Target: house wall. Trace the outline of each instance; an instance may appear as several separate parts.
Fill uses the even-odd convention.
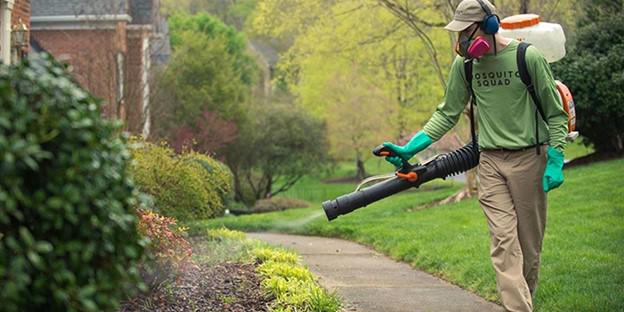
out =
[[[103,100],[103,112],[106,117],[113,117],[123,120],[127,131],[137,134],[149,134],[149,103],[151,56],[151,44],[160,19],[158,0],[129,0],[125,2],[129,5],[120,11],[121,15],[111,15],[108,10],[97,10],[82,16],[71,10],[73,4],[82,3],[81,0],[56,0],[60,5],[56,7],[49,7],[47,0],[34,0],[34,12],[32,36],[42,48],[49,52],[57,59],[70,65],[77,82],[95,96]],[[101,16],[102,18],[89,19],[85,16]],[[101,7],[92,5],[87,7],[93,10]],[[94,2],[100,0],[88,0]]]
[[[142,133],[145,120],[144,111],[144,99],[145,93],[149,91],[149,87],[144,79],[147,69],[146,56],[150,56],[145,54],[144,48],[145,40],[149,38],[150,32],[146,29],[134,29],[129,31],[128,36],[127,73],[127,90],[126,95],[128,107],[126,123],[128,131],[135,133]]]
[[[31,6],[29,0],[16,0],[13,10],[12,15],[12,25],[14,26],[18,24],[21,17],[22,22],[27,25],[30,30],[30,26]]]
[[[44,49],[51,53],[55,58],[70,65],[72,73],[79,84],[104,101],[103,114],[108,117],[122,118],[119,99],[119,85],[123,83],[118,72],[118,54],[126,55],[127,46],[125,40],[125,27],[119,26],[115,29],[90,29],[68,30],[33,30],[32,35]]]

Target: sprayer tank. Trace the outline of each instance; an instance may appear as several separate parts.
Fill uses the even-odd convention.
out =
[[[538,48],[550,64],[561,59],[566,55],[565,44],[566,40],[564,32],[560,24],[541,22],[539,15],[531,14],[522,14],[508,17],[501,21],[501,28],[499,32],[502,36],[527,42]]]

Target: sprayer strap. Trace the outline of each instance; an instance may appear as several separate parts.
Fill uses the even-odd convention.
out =
[[[472,76],[473,66],[473,59],[464,61],[464,71],[466,79],[466,83],[470,96],[470,122],[471,130],[472,142],[476,147],[477,143],[475,124],[474,113],[474,105],[476,105],[476,97],[473,90],[472,86],[472,82],[473,74]]]
[[[536,107],[542,118],[545,120],[545,115],[542,108],[541,103],[538,97],[530,75],[528,69],[526,61],[526,52],[530,44],[525,42],[520,42],[517,49],[517,64],[521,81],[526,85],[530,95]]]
[[[528,68],[526,61],[526,52],[530,44],[525,42],[520,42],[517,49],[517,64],[519,72],[520,77],[522,81],[526,86],[529,93],[536,107],[535,116],[535,130],[536,136],[535,140],[537,152],[538,156],[540,153],[538,114],[541,116],[544,121],[546,121],[545,115],[543,111],[542,106],[529,73]]]

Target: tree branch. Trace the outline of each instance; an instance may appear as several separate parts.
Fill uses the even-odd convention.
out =
[[[296,175],[288,181],[278,189],[272,193],[273,196],[286,191],[289,189],[304,176],[302,175]]]
[[[426,26],[428,25],[419,19],[410,11],[406,8],[390,0],[378,0],[381,5],[387,8],[391,13],[404,22],[415,31],[417,35],[425,44],[428,53],[434,66],[440,82],[443,88],[446,89],[446,83],[437,55],[437,51],[431,39],[419,25],[419,23]]]

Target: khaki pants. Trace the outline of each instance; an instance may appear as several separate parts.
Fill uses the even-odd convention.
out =
[[[541,154],[537,155],[535,147],[522,151],[483,151],[480,155],[480,161],[478,169],[479,185],[479,201],[487,219],[491,238],[491,260],[496,273],[497,287],[505,309],[509,311],[532,311],[532,296],[537,286],[541,250],[545,227],[547,206],[546,195],[542,189],[542,179],[546,162],[546,149],[542,148]]]

